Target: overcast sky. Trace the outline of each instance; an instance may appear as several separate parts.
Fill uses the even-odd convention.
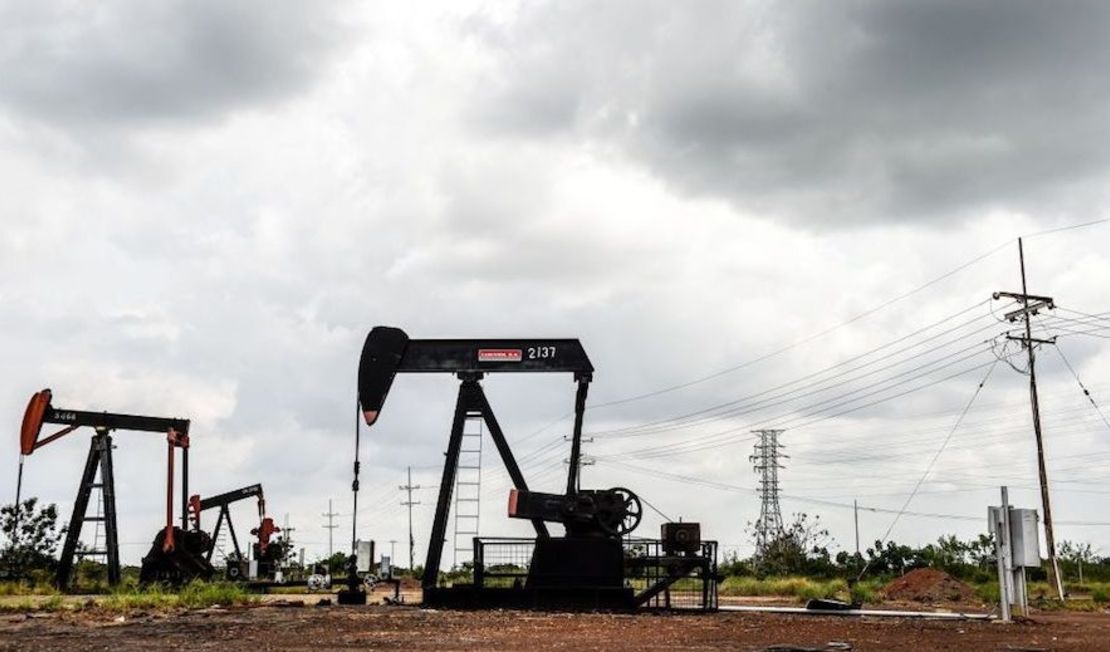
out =
[[[704,535],[746,555],[758,509],[750,429],[784,427],[783,512],[820,515],[841,550],[854,548],[851,503],[898,512],[919,480],[926,478],[890,536],[911,543],[978,534],[1003,482],[1018,505],[1039,507],[1023,357],[1004,337],[1006,301],[990,302],[992,291],[1020,291],[1016,238],[1024,234],[1030,293],[1053,295],[1061,308],[1038,321],[1039,336],[1061,335],[1058,348],[1110,416],[1110,321],[1110,285],[1110,223],[1053,231],[1110,217],[1110,6],[1102,2],[452,2],[439,3],[135,2],[0,3],[0,328],[0,410],[10,425],[0,461],[14,498],[18,424],[29,395],[50,386],[57,406],[192,418],[192,488],[206,495],[261,481],[279,524],[287,514],[310,558],[328,550],[323,514],[334,499],[336,550],[350,542],[356,356],[370,326],[399,325],[413,337],[580,337],[595,365],[584,486],[630,486],[668,517],[702,521]],[[400,377],[378,424],[364,434],[360,534],[405,553],[404,467],[414,467],[417,556],[424,552],[457,383],[449,377]],[[1038,357],[1058,538],[1088,541],[1110,555],[1110,427],[1084,397],[1060,355],[1048,346]],[[574,389],[569,377],[489,377],[487,391],[535,487],[559,491]],[[115,438],[123,558],[137,563],[162,520],[165,443],[159,435],[121,432]],[[90,434],[79,431],[28,457],[24,489],[69,513]],[[486,446],[481,530],[490,535],[528,532],[503,517],[508,481]],[[865,510],[859,521],[865,545],[886,534],[894,513]],[[639,534],[653,535],[663,517],[650,509]],[[249,504],[236,512],[243,530],[252,514]]]

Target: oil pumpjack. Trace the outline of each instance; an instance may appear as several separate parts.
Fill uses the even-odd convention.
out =
[[[370,331],[362,349],[358,377],[359,404],[366,424],[372,426],[378,419],[395,376],[400,373],[448,373],[457,376],[460,382],[422,581],[424,606],[597,609],[631,610],[642,606],[662,606],[671,586],[681,578],[696,577],[701,583],[701,609],[716,608],[716,542],[701,541],[698,523],[664,523],[662,540],[628,540],[642,518],[641,500],[628,488],[580,489],[578,473],[585,403],[594,368],[578,339],[411,339],[399,328],[377,326]],[[565,494],[540,493],[530,490],[479,381],[490,373],[569,373],[576,384],[573,430]],[[508,517],[530,520],[535,532],[535,539],[475,541],[474,584],[439,586],[439,572],[465,425],[467,418],[482,418],[513,484],[508,500]],[[566,536],[551,536],[546,523],[562,523]],[[499,563],[500,552],[513,548],[513,564]]]
[[[92,427],[94,432],[55,577],[55,584],[64,590],[69,587],[82,526],[87,521],[100,521],[104,525],[105,545],[103,550],[94,550],[85,554],[99,554],[106,557],[107,575],[110,585],[117,585],[121,581],[113,456],[112,433],[117,430],[165,433],[167,442],[166,522],[164,527],[158,531],[150,552],[144,559],[140,576],[143,581],[177,581],[197,577],[208,579],[214,571],[204,556],[213,544],[206,533],[187,529],[188,461],[190,420],[184,419],[66,409],[53,407],[51,389],[43,389],[32,396],[25,411],[21,428],[20,484],[22,480],[23,459],[42,447],[82,427]],[[180,528],[174,524],[174,482],[175,452],[181,450],[182,521]],[[101,509],[97,516],[87,515],[88,505],[93,489],[100,489]],[[43,424],[55,424],[64,426],[61,430],[40,439]]]

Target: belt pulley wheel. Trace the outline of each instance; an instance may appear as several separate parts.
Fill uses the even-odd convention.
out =
[[[639,525],[642,517],[642,504],[637,495],[630,490],[622,487],[616,487],[607,491],[613,498],[605,501],[606,505],[598,505],[597,520],[602,529],[611,535],[622,536],[631,532]]]

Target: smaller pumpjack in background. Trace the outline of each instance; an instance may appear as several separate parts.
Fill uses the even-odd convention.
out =
[[[103,521],[105,537],[104,549],[88,551],[84,555],[104,555],[109,585],[118,585],[121,580],[113,458],[113,431],[120,430],[165,433],[167,438],[166,524],[156,535],[151,550],[143,560],[140,576],[142,582],[162,581],[179,582],[194,578],[210,579],[214,571],[205,556],[211,550],[212,540],[206,533],[187,530],[185,498],[188,494],[188,457],[190,420],[183,419],[64,409],[53,407],[51,390],[45,389],[31,396],[23,418],[21,430],[21,452],[17,493],[17,504],[21,488],[24,457],[81,427],[92,427],[94,432],[55,577],[55,585],[64,590],[70,586],[82,525],[89,521]],[[180,527],[173,525],[175,449],[181,449],[182,522]],[[102,505],[98,516],[88,516],[88,505],[93,489],[100,489]],[[40,440],[43,424],[55,424],[65,426],[60,430]]]
[[[628,489],[581,490],[578,475],[585,401],[594,369],[578,339],[410,339],[401,329],[378,326],[368,333],[361,355],[358,379],[359,403],[367,425],[375,424],[397,373],[452,373],[461,380],[422,580],[424,606],[632,610],[643,606],[670,607],[670,587],[680,579],[697,576],[701,587],[696,609],[716,609],[716,542],[702,542],[697,523],[665,523],[662,539],[624,540],[641,521],[641,500]],[[530,491],[479,381],[488,373],[572,373],[577,386],[567,482],[564,495]],[[512,481],[508,516],[532,521],[535,539],[475,539],[474,584],[438,587],[439,571],[462,442],[464,422],[469,418],[482,418]],[[551,537],[547,522],[561,523],[567,532],[565,537]]]
[[[280,568],[288,550],[283,540],[272,540],[273,535],[281,532],[271,517],[266,516],[265,498],[261,484],[255,484],[206,498],[194,495],[189,498],[189,511],[195,532],[201,530],[200,518],[202,513],[211,509],[218,509],[219,513],[211,535],[212,541],[217,541],[225,521],[234,551],[227,556],[226,578],[233,581],[244,581],[250,576],[248,562],[241,549],[231,516],[229,505],[252,497],[257,499],[259,525],[249,531],[257,539],[252,545],[253,558],[257,564],[256,571],[250,579],[280,580]],[[205,558],[210,564],[215,546],[208,550]]]

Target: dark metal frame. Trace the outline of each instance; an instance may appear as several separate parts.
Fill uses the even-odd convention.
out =
[[[88,554],[102,554],[106,556],[108,583],[114,586],[120,583],[121,575],[118,546],[118,535],[112,452],[112,438],[108,430],[98,429],[97,434],[92,437],[84,471],[78,490],[55,578],[55,584],[63,589],[69,586],[82,525],[87,521],[103,521],[105,525],[105,550],[91,550]],[[100,517],[89,517],[86,512],[93,488],[101,488],[102,512]],[[100,483],[96,481],[98,468],[100,472]]]
[[[702,541],[696,552],[688,554],[671,554],[666,551],[666,542],[659,539],[629,539],[622,540],[624,551],[624,583],[628,593],[625,601],[611,605],[630,609],[714,611],[718,609],[718,592],[717,541]],[[476,537],[474,541],[473,579],[472,594],[478,599],[485,598],[504,606],[536,604],[543,596],[529,594],[527,582],[531,572],[529,565],[536,539],[505,537]],[[505,553],[498,554],[498,549],[508,550],[512,563],[504,563]],[[674,587],[683,582],[696,584],[696,589]]]
[[[484,421],[515,488],[527,492],[527,484],[479,381],[488,373],[573,373],[577,385],[574,426],[567,482],[568,494],[577,491],[582,428],[586,397],[594,368],[578,339],[411,339],[400,329],[380,326],[370,330],[360,357],[358,385],[359,403],[367,423],[371,425],[376,421],[396,373],[451,373],[461,379],[422,579],[425,595],[436,589],[462,443],[463,429],[467,418],[476,417]],[[546,539],[550,537],[546,524],[540,519],[532,519],[537,538]]]
[[[438,581],[438,575],[447,528],[450,507],[461,448],[464,427],[467,417],[482,417],[515,488],[527,491],[527,484],[479,382],[482,374],[471,372],[459,373],[461,380],[443,471],[422,582],[424,588],[434,588]],[[546,525],[541,519],[531,521],[538,537],[545,538],[550,536]]]
[[[54,408],[50,403],[52,395],[48,389],[34,394],[25,415],[20,450],[26,455],[80,427],[93,427],[96,434],[92,437],[89,450],[55,577],[55,585],[63,590],[69,587],[83,523],[101,520],[105,525],[105,550],[90,550],[87,554],[105,555],[109,585],[118,585],[121,580],[114,473],[112,431],[123,430],[167,433],[169,437],[170,474],[175,447],[181,449],[182,530],[187,527],[188,485],[188,444],[189,420],[114,413],[62,409]],[[101,517],[91,517],[86,513],[93,488],[101,488],[102,512]],[[39,435],[44,424],[65,425],[62,430],[39,440]],[[97,483],[97,471],[101,479]]]
[[[195,514],[199,528],[199,515],[207,510],[215,507],[219,508],[216,524],[213,529],[211,537],[214,542],[218,539],[219,532],[225,520],[231,537],[237,561],[242,560],[243,556],[231,518],[229,506],[238,501],[253,497],[263,500],[263,490],[261,484],[256,484],[199,500]],[[206,560],[210,562],[215,550],[215,546],[206,553]]]

